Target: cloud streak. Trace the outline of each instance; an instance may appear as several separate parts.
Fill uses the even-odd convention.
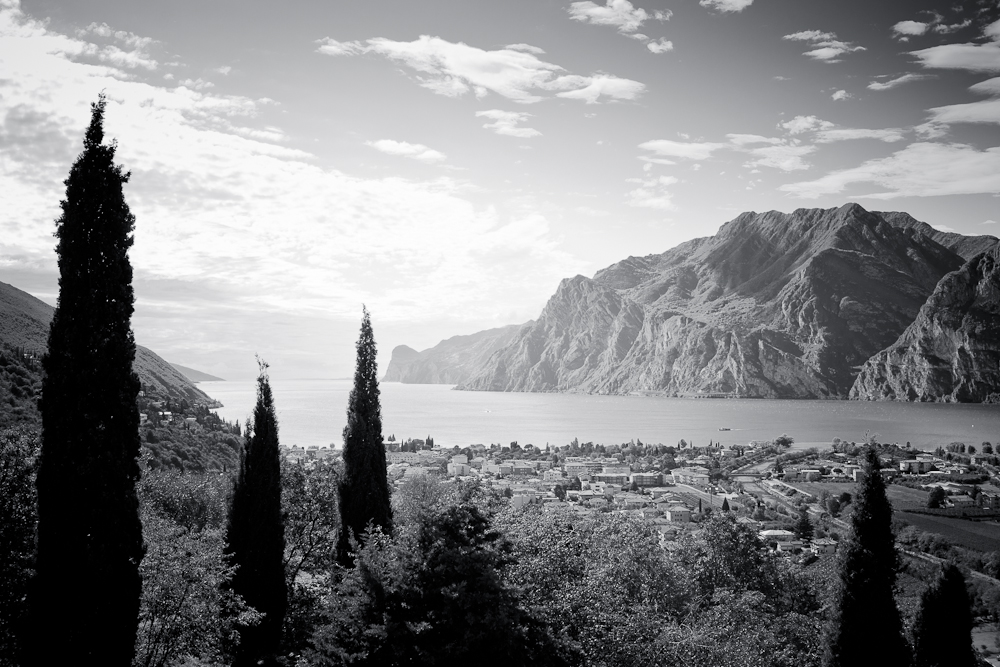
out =
[[[413,159],[430,164],[441,162],[445,160],[446,156],[441,152],[431,149],[424,145],[385,139],[365,143],[370,146],[381,152],[391,155],[405,157]]]
[[[822,62],[833,63],[841,62],[840,56],[848,53],[867,50],[862,46],[857,46],[852,43],[838,40],[836,34],[831,32],[823,32],[816,30],[807,30],[785,35],[783,40],[810,42],[814,48],[802,54]]]
[[[478,98],[483,98],[491,92],[518,103],[528,104],[540,102],[548,95],[570,99],[580,99],[590,104],[605,100],[614,101],[634,100],[646,89],[643,83],[600,72],[587,76],[564,73],[564,68],[540,59],[537,52],[524,49],[524,44],[490,51],[471,46],[461,42],[453,43],[440,38],[424,35],[411,42],[401,42],[378,37],[364,41],[340,42],[327,37],[319,41],[318,53],[334,56],[350,56],[373,53],[412,69],[418,84],[440,95],[459,97],[471,92]]]
[[[813,199],[823,196],[841,194],[852,184],[872,184],[884,189],[880,192],[850,195],[878,199],[977,194],[1000,194],[1000,147],[980,150],[965,144],[946,144],[927,142],[917,142],[888,157],[868,161],[857,167],[832,172],[816,180],[782,185],[778,189],[804,199]]]

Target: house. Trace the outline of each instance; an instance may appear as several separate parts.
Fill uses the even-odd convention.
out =
[[[466,455],[457,455],[452,457],[451,461],[447,467],[447,474],[451,476],[465,476],[470,474],[472,469],[470,465],[468,465]]]
[[[801,551],[806,545],[800,540],[788,540],[786,541],[778,541],[776,546],[777,552],[788,553],[793,553],[797,551]]]
[[[685,506],[675,505],[667,508],[664,513],[665,518],[672,523],[687,523],[691,521],[691,510]]]
[[[543,480],[548,481],[563,481],[563,471],[556,469],[552,469],[544,471],[543,476]]]
[[[981,492],[978,497],[978,501],[979,507],[992,510],[1000,510],[1000,494],[985,492]]]
[[[795,536],[794,532],[778,529],[773,529],[771,530],[763,530],[758,533],[760,539],[766,543],[775,542],[787,542],[793,540]]]
[[[950,507],[961,508],[975,507],[975,500],[970,496],[966,494],[959,495],[949,496],[945,499],[945,504]]]
[[[639,473],[633,473],[630,477],[630,483],[634,483],[639,487],[658,487],[662,484],[663,476],[661,473],[653,472],[641,472]]]
[[[812,540],[811,547],[814,553],[818,555],[835,553],[837,549],[837,541],[831,538],[817,538]]]
[[[671,472],[674,482],[677,483],[692,485],[707,485],[709,482],[709,474],[707,469],[697,467],[676,468]]]
[[[932,461],[928,460],[912,459],[908,460],[904,460],[899,462],[899,468],[901,472],[911,474],[921,474],[926,473],[934,469],[934,465]]]

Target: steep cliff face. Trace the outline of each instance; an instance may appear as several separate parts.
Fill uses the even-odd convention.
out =
[[[511,325],[469,335],[452,337],[429,349],[419,352],[405,345],[395,347],[382,381],[424,384],[457,384],[464,381],[496,351],[509,343],[522,325]]]
[[[497,351],[459,389],[503,391],[576,391],[602,393],[659,392],[682,394],[705,392],[737,393],[742,396],[818,398],[847,396],[860,365],[900,336],[942,277],[961,266],[964,258],[932,237],[937,231],[902,214],[875,214],[851,203],[838,209],[800,209],[792,213],[745,213],[723,226],[714,237],[692,240],[662,254],[629,258],[598,272],[591,281],[581,276],[563,282],[534,324],[524,326],[507,346]],[[962,250],[972,246],[961,238],[938,237]]]
[[[890,400],[1000,403],[1000,245],[993,244],[992,249],[973,257],[958,270],[945,276],[920,310],[915,320],[894,343],[868,360],[862,368],[850,392],[851,398],[871,400]]]

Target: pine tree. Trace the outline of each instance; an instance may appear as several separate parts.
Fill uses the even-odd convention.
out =
[[[386,471],[386,459],[382,436],[382,425],[376,357],[377,352],[368,311],[364,308],[360,335],[357,345],[357,362],[353,388],[349,397],[346,426],[343,433],[344,447],[343,451],[344,471],[340,484],[341,529],[338,541],[337,561],[346,567],[353,565],[350,541],[352,537],[360,541],[370,522],[387,533],[392,531],[392,517]]]
[[[876,664],[880,667],[905,667],[910,665],[911,653],[904,636],[900,616],[894,597],[898,560],[891,528],[892,508],[887,498],[876,451],[872,446],[865,450],[865,462],[851,520],[852,532],[841,551],[839,580],[826,639],[826,649],[823,662],[825,667],[851,667]]]
[[[128,257],[135,221],[121,191],[130,176],[114,163],[116,144],[103,145],[103,124],[106,102],[103,93],[92,107],[91,121],[84,140],[84,149],[71,167],[57,225],[60,294],[50,329],[47,353],[43,359],[42,450],[37,480],[39,517],[37,567],[31,602],[32,625],[36,632],[28,661],[41,665],[74,664],[131,665],[136,637],[141,583],[138,567],[144,552],[135,485],[140,475],[137,397],[141,383],[132,368],[136,349],[130,323],[133,308],[132,269]]]
[[[964,577],[955,565],[949,563],[945,565],[938,579],[922,594],[919,608],[913,626],[914,667],[975,667],[978,662],[972,643],[971,632],[973,624],[971,605]]]
[[[237,569],[230,584],[231,589],[242,597],[246,603],[265,616],[259,625],[242,629],[235,665],[256,665],[259,660],[269,661],[277,651],[287,604],[287,592],[284,568],[284,529],[281,508],[281,476],[277,418],[265,362],[258,359],[260,371],[257,381],[257,400],[252,421],[247,422],[239,472],[235,480],[227,527],[227,551]]]

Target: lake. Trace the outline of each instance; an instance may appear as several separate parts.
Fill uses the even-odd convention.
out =
[[[384,437],[394,434],[397,439],[434,437],[435,444],[444,446],[519,442],[538,446],[567,444],[574,438],[601,444],[616,444],[636,438],[649,443],[675,444],[682,438],[698,447],[711,441],[729,444],[771,439],[785,432],[796,440],[796,448],[829,444],[835,436],[848,441],[862,441],[867,430],[886,442],[910,443],[915,447],[930,450],[953,441],[975,444],[1000,441],[1000,405],[920,404],[884,402],[767,400],[759,399],[691,399],[658,397],[453,391],[450,385],[381,384]],[[280,440],[283,445],[341,445],[351,380],[271,380],[278,415]],[[225,404],[218,411],[221,417],[244,424],[255,403],[255,381],[199,382],[199,388]]]

